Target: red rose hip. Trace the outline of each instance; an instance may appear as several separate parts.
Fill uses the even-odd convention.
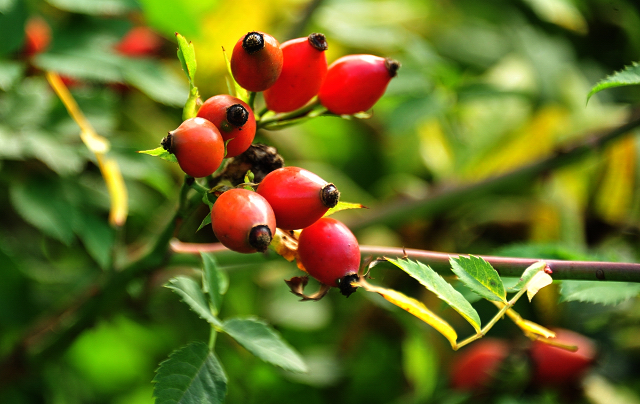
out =
[[[131,28],[115,46],[116,51],[121,54],[131,57],[140,57],[153,56],[159,51],[162,46],[162,38],[145,25]]]
[[[198,111],[197,116],[204,118],[213,123],[219,130],[225,143],[229,141],[226,145],[226,158],[234,157],[246,151],[252,143],[254,139],[256,131],[256,123],[254,114],[249,105],[241,100],[230,95],[222,94],[211,97],[206,100]]]
[[[307,37],[299,38],[287,41],[281,44],[283,55],[283,65],[282,72],[275,84],[263,93],[268,109],[277,112],[289,112],[301,108],[317,94],[327,73],[327,64],[325,51],[328,47],[324,34],[314,33]]]
[[[242,87],[249,91],[256,92],[265,90],[272,86],[276,81],[281,73],[283,65],[283,55],[278,41],[270,35],[262,32],[253,31],[248,33],[237,42],[233,50],[230,62],[230,67],[235,80]]]
[[[224,192],[214,203],[211,213],[212,227],[215,235],[222,244],[231,250],[242,253],[264,252],[270,243],[276,228],[276,223],[273,211],[267,201],[257,193],[246,189],[237,188]]]
[[[288,230],[302,229],[312,224],[322,217],[329,209],[336,206],[339,200],[339,192],[333,184],[325,181],[314,173],[299,167],[284,167],[275,170],[266,175],[257,188],[257,192],[265,198],[273,208],[276,217],[277,227]]]
[[[578,347],[577,351],[573,352],[535,340],[531,345],[530,356],[533,364],[534,370],[532,379],[535,384],[546,386],[565,386],[579,381],[580,379],[593,364],[596,356],[596,348],[593,342],[588,338],[575,332],[563,329],[553,329],[557,336],[553,341],[568,345],[574,345]]]
[[[342,294],[348,296],[356,290],[349,282],[357,279],[357,274],[360,263],[360,255],[359,246],[356,238],[346,225],[333,218],[321,218],[310,226],[303,229],[298,237],[298,256],[307,273],[322,283],[334,287],[339,287]]]
[[[496,375],[496,372],[507,357],[509,353],[509,345],[502,340],[489,338],[485,338],[474,343],[467,348],[457,353],[450,369],[451,381],[451,387],[456,390],[474,392],[480,391],[490,386]]]
[[[187,174],[194,177],[205,177],[216,171],[222,162],[224,155],[224,143],[218,129],[210,122],[203,118],[196,117],[185,120],[177,129],[172,131],[162,140],[161,145],[170,153],[174,154],[182,170]]]
[[[334,114],[346,115],[368,110],[382,97],[391,79],[396,76],[400,65],[396,60],[370,55],[360,55],[347,55],[335,61],[329,66],[327,74],[318,94],[321,104]]]

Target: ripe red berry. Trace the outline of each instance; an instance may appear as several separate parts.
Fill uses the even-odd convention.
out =
[[[287,230],[301,229],[311,225],[323,216],[328,209],[336,206],[339,199],[339,191],[332,183],[328,183],[314,173],[298,167],[284,167],[275,170],[266,175],[257,188],[257,192],[267,199],[275,212],[277,227]]]
[[[357,274],[360,263],[360,255],[359,246],[356,238],[346,225],[333,218],[321,218],[310,226],[303,229],[299,235],[297,252],[300,262],[309,274],[320,282],[333,287],[339,287],[342,294],[348,296],[356,290],[349,282],[357,279]]]
[[[324,34],[314,33],[306,37],[285,41],[281,46],[283,54],[283,67],[280,76],[273,86],[266,90],[263,95],[268,109],[277,112],[290,112],[302,107],[317,94],[327,73],[327,64],[325,51],[328,47]]]
[[[391,79],[396,76],[400,65],[396,60],[370,55],[348,55],[337,60],[329,66],[327,74],[318,94],[321,104],[334,114],[352,114],[370,109],[383,95]]]
[[[239,99],[229,95],[221,94],[212,97],[206,100],[198,111],[197,116],[207,119],[215,125],[219,130],[225,143],[232,138],[226,145],[227,151],[226,157],[234,157],[246,151],[252,143],[256,132],[256,123],[253,111],[246,103]]]
[[[509,345],[502,340],[486,338],[476,342],[458,353],[454,360],[450,369],[450,378],[452,389],[472,392],[476,392],[488,387],[494,379],[496,371],[507,357],[509,353]]]
[[[530,350],[530,354],[534,369],[532,380],[535,384],[543,386],[565,386],[577,382],[594,363],[596,355],[596,348],[594,344],[591,340],[584,336],[575,332],[563,329],[554,329],[556,336],[555,341],[564,344],[577,346],[578,350],[574,352],[537,341],[533,342]]]
[[[283,55],[279,43],[275,38],[268,34],[254,31],[247,34],[238,41],[234,47],[230,63],[231,70],[234,78],[239,85],[249,91],[257,92],[266,90],[274,84],[281,73],[283,65]]]
[[[203,118],[197,117],[185,120],[177,129],[172,131],[162,140],[161,144],[165,150],[174,154],[182,170],[187,174],[194,177],[205,177],[215,172],[220,165],[224,157],[224,143],[219,131],[214,124]]]
[[[270,243],[276,228],[276,221],[273,211],[267,201],[261,196],[255,192],[239,188],[224,192],[214,203],[211,213],[212,225],[214,233],[220,242],[229,249],[242,253],[264,252]]]
[[[162,45],[162,38],[159,36],[149,28],[145,26],[140,26],[138,27],[134,27],[126,33],[124,37],[115,45],[115,49],[121,54],[132,57],[140,57],[151,56],[158,52]]]
[[[27,22],[25,26],[25,34],[24,53],[28,56],[32,56],[44,52],[48,47],[51,41],[51,29],[47,22],[42,17],[32,17]]]

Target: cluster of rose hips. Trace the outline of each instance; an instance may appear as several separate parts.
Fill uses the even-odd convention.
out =
[[[328,210],[338,205],[339,195],[337,188],[309,171],[296,167],[282,167],[267,174],[254,191],[244,187],[227,190],[218,197],[211,210],[211,220],[214,233],[219,241],[229,249],[243,253],[264,252],[270,244],[278,228],[297,238],[296,258],[305,271],[325,285],[339,288],[347,297],[354,289],[350,282],[357,277],[360,261],[360,253],[356,238],[344,224],[332,218],[323,217]],[[254,31],[243,36],[234,47],[230,62],[231,73],[238,85],[251,92],[262,92],[267,109],[276,113],[292,112],[306,106],[317,96],[319,103],[331,113],[339,115],[350,115],[370,109],[383,94],[389,82],[396,74],[399,62],[372,55],[351,55],[340,58],[328,67],[325,54],[327,43],[324,35],[316,33],[280,44],[272,35]],[[256,117],[249,104],[231,95],[216,95],[203,102],[195,117],[186,120],[162,141],[163,148],[174,155],[182,170],[191,177],[206,177],[218,170],[224,159],[240,155],[252,145],[256,131]]]

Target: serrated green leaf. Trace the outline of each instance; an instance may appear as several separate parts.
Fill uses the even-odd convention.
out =
[[[154,386],[153,395],[156,399],[155,404],[184,404],[223,403],[226,395],[227,387],[227,378],[221,365],[217,359],[209,349],[207,345],[201,342],[193,342],[184,347],[174,351],[167,360],[161,363],[153,380]]]
[[[200,253],[203,261],[203,282],[204,292],[208,294],[210,304],[215,316],[220,309],[222,301],[222,297],[226,292],[228,288],[228,279],[225,274],[219,268],[215,258],[212,254]]]
[[[605,89],[615,87],[634,85],[640,84],[640,64],[634,62],[631,66],[627,66],[624,70],[616,72],[597,83],[590,91],[587,97],[587,103],[593,94]]]
[[[223,325],[218,318],[213,315],[209,307],[209,303],[203,292],[201,286],[191,278],[180,276],[171,279],[165,286],[178,294],[187,305],[200,317],[215,326],[220,327]]]
[[[640,294],[640,284],[636,283],[618,282],[599,282],[593,281],[561,280],[560,297],[561,302],[577,301],[607,305],[615,305],[623,301],[634,297]]]
[[[222,329],[233,338],[241,345],[260,359],[289,371],[296,372],[307,372],[308,370],[306,365],[298,353],[284,341],[278,333],[261,320],[254,318],[234,318],[224,322]]]
[[[170,153],[162,147],[157,147],[159,148],[152,149],[150,150],[138,151],[138,153],[147,154],[152,156],[159,157],[164,160],[172,162],[177,163],[177,160],[174,154]]]
[[[434,293],[442,300],[448,304],[470,323],[476,331],[480,331],[481,321],[479,315],[470,303],[465,299],[461,293],[454,289],[452,285],[445,281],[441,276],[428,266],[416,261],[411,261],[407,259],[388,259],[386,260],[398,267],[418,281],[429,290]]]
[[[453,271],[459,278],[464,283],[472,290],[481,296],[489,300],[506,302],[506,291],[502,282],[498,274],[492,266],[482,258],[474,256],[466,257],[460,256],[456,258],[450,257],[450,263]]]
[[[339,201],[337,205],[326,212],[323,217],[327,217],[331,215],[340,211],[352,209],[368,209],[367,207],[363,205],[358,203],[354,203]]]
[[[539,261],[526,268],[521,277],[518,281],[516,285],[509,289],[510,292],[516,292],[520,290],[524,286],[539,272],[543,270],[546,266],[546,262],[542,261]]]
[[[195,75],[197,67],[194,45],[189,41],[187,41],[185,37],[178,33],[176,33],[176,38],[178,42],[178,48],[177,55],[180,61],[183,70],[187,76],[188,79],[191,86],[195,88]]]

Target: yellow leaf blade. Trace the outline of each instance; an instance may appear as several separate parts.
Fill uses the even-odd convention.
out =
[[[456,345],[457,335],[456,331],[444,320],[432,312],[421,302],[394,290],[377,287],[369,284],[361,280],[359,283],[365,290],[377,293],[384,297],[388,301],[418,318],[434,328],[439,332],[450,342],[451,346],[455,349]]]
[[[100,169],[104,178],[110,197],[110,211],[109,220],[110,224],[117,226],[122,226],[126,221],[128,213],[128,196],[126,187],[119,167],[116,161],[112,159],[98,159],[100,165]]]

